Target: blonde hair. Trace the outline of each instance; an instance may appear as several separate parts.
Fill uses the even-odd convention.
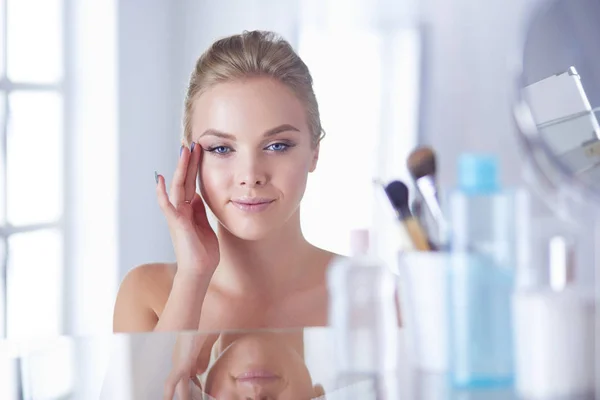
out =
[[[194,100],[204,92],[219,83],[255,77],[270,77],[284,84],[293,92],[306,108],[308,126],[311,132],[313,146],[317,145],[324,136],[324,131],[321,125],[319,110],[313,88],[313,81],[308,68],[289,43],[275,33],[266,31],[244,31],[243,33],[223,38],[213,43],[207,51],[200,56],[191,75],[185,101],[184,126],[184,143],[191,143],[192,129],[191,125]]]

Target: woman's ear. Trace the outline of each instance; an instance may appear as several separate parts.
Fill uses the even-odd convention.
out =
[[[325,400],[325,391],[322,385],[318,384],[315,384],[313,388],[314,395],[313,399],[318,400]]]
[[[311,161],[311,165],[309,171],[310,172],[314,172],[314,171],[316,168],[319,156],[320,146],[318,143],[313,151],[313,158]]]

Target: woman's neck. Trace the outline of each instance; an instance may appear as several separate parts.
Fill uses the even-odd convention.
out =
[[[254,293],[260,293],[271,296],[277,296],[279,291],[285,291],[295,284],[301,284],[309,278],[307,264],[314,248],[306,240],[301,232],[299,213],[298,210],[282,227],[261,240],[251,241],[240,239],[229,232],[223,227],[219,225],[218,236],[221,255],[221,260],[214,279],[218,282],[226,283],[228,291],[239,293],[248,293],[248,288]]]

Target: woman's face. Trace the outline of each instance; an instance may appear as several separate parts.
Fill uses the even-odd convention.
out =
[[[239,338],[226,348],[208,371],[205,386],[205,392],[215,399],[223,400],[249,399],[307,400],[316,398],[324,394],[321,386],[313,386],[311,378],[303,359],[290,344],[277,334],[252,334]]]
[[[205,201],[222,225],[235,235],[245,240],[257,240],[283,225],[297,212],[306,187],[307,174],[315,169],[318,155],[318,148],[313,147],[304,106],[287,86],[268,78],[255,78],[218,84],[195,99],[192,118],[192,139],[199,144],[204,151],[200,170],[200,190]]]

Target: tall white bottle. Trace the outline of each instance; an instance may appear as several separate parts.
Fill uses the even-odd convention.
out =
[[[398,386],[398,316],[395,299],[396,285],[396,277],[380,260],[369,254],[368,232],[363,230],[351,232],[352,257],[340,257],[329,266],[327,279],[330,299],[329,314],[329,323],[333,331],[338,385],[350,385],[362,379],[373,379],[373,394],[377,394],[377,399],[399,399]],[[355,399],[365,398],[356,394]]]

